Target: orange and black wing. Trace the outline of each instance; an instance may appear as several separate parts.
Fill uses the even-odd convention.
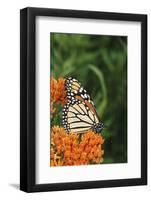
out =
[[[67,132],[80,133],[84,132],[92,128],[95,124],[99,123],[99,119],[95,108],[93,103],[90,99],[90,97],[87,93],[86,90],[81,87],[81,83],[80,83],[75,79],[70,78],[66,79],[66,86],[68,102],[67,103],[64,107],[62,115],[62,121],[63,125]]]

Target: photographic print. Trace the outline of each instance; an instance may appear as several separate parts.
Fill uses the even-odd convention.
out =
[[[142,14],[122,13],[100,12],[93,11],[39,8],[32,8],[28,7],[21,10],[20,15],[20,189],[26,192],[37,192],[80,189],[131,186],[142,185],[147,185],[147,15]]]
[[[99,164],[126,163],[128,158],[127,157],[127,36],[97,35],[62,33],[52,33],[50,35],[50,117],[50,167],[63,166],[73,166]]]

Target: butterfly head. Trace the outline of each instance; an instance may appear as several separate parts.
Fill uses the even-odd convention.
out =
[[[102,131],[104,127],[104,124],[100,122],[96,124],[95,124],[93,128],[94,131],[97,132],[97,133]]]

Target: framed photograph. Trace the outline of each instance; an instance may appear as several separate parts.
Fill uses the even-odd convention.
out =
[[[133,14],[100,12],[69,10],[38,8],[26,8],[21,10],[20,15],[20,134],[20,189],[27,192],[32,192],[79,189],[128,186],[137,185],[147,185],[147,16],[142,14]]]

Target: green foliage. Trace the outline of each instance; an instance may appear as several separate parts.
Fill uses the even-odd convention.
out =
[[[87,91],[94,103],[99,116],[100,116],[101,120],[105,125],[105,128],[102,133],[105,138],[105,143],[104,148],[105,152],[104,159],[105,157],[104,163],[118,163],[127,162],[127,37],[119,36],[105,36],[93,35],[73,34],[51,33],[51,73],[55,78],[71,76],[79,80]]]

